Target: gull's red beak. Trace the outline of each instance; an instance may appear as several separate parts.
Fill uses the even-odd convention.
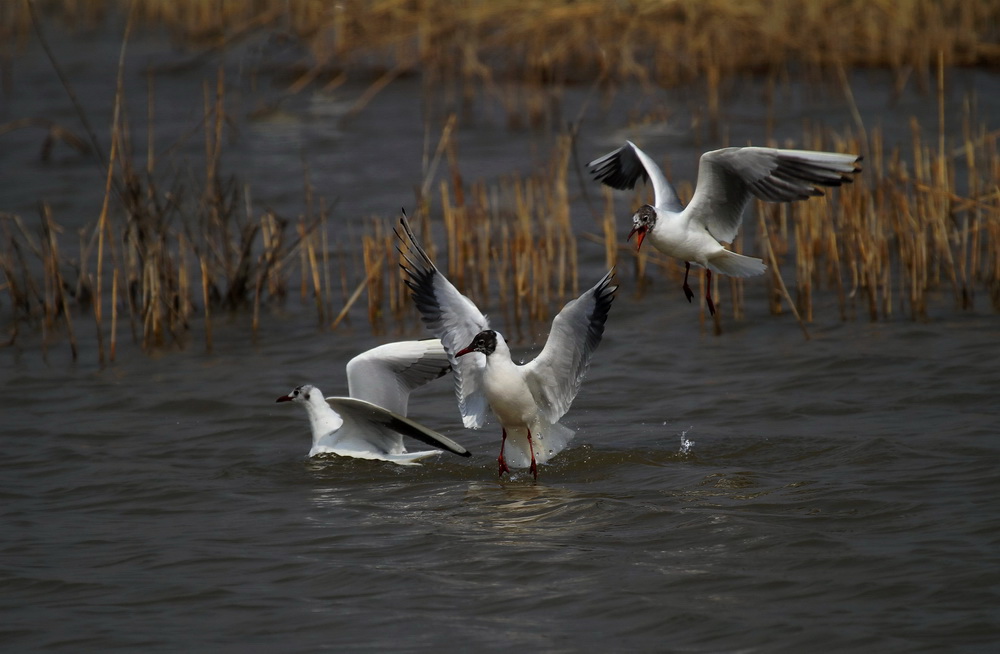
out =
[[[288,395],[285,395],[278,398],[277,397],[276,403],[292,401],[292,397]]]
[[[475,351],[470,343],[470,346],[463,349],[457,352],[456,352],[455,356],[458,357],[471,353]]]
[[[648,229],[644,226],[634,226],[629,233],[627,237],[627,241],[631,240],[632,236],[637,234],[637,243],[636,247],[637,251],[641,248],[641,245]]]

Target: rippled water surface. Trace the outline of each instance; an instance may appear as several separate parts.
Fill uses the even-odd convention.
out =
[[[641,298],[627,269],[602,345],[566,423],[579,430],[573,446],[542,468],[537,484],[522,470],[503,483],[495,478],[499,429],[461,430],[448,380],[437,381],[414,395],[411,415],[473,449],[471,460],[447,455],[419,468],[333,458],[308,460],[309,434],[303,410],[273,400],[299,383],[314,382],[330,395],[346,393],[343,366],[352,355],[389,339],[420,336],[419,330],[374,337],[361,317],[337,332],[317,331],[307,308],[267,316],[256,341],[237,323],[216,325],[214,350],[204,353],[198,329],[188,348],[148,357],[126,346],[116,363],[99,368],[90,344],[75,364],[59,341],[44,356],[28,335],[0,353],[0,521],[1,644],[5,651],[460,651],[523,648],[527,651],[836,652],[994,651],[1000,636],[1000,322],[981,299],[978,311],[942,310],[925,322],[817,322],[807,342],[792,319],[765,314],[762,283],[748,282],[748,316],[717,337],[707,333],[674,284],[657,277]],[[420,178],[421,118],[408,124],[405,84],[340,135],[310,108],[283,127],[254,125],[242,137],[247,173],[276,204],[301,195],[301,153],[328,138],[329,159],[314,163],[315,174],[335,187],[389,168],[396,171],[343,197],[352,211],[394,212]],[[498,126],[464,134],[463,157],[485,179],[538,154],[530,133],[509,139]],[[37,163],[22,170],[23,184],[5,182],[0,209],[17,210],[52,180],[88,196],[96,174],[71,160],[45,170]],[[15,89],[28,89],[20,75],[27,68],[49,89],[43,60],[33,50],[14,63]],[[580,240],[585,275],[599,276],[602,248]],[[97,214],[85,200],[64,199],[61,218],[71,223],[74,207],[84,223]],[[595,154],[620,137],[598,123],[587,128]],[[402,143],[381,141],[377,123],[386,118]],[[8,151],[0,156],[6,170],[22,156]],[[272,173],[278,160],[290,171],[286,179]],[[412,156],[386,160],[401,147]]]

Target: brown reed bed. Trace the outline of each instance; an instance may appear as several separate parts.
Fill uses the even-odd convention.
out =
[[[546,169],[527,176],[510,176],[492,185],[481,181],[467,184],[458,168],[457,158],[451,158],[449,179],[441,181],[437,190],[437,204],[431,196],[419,197],[411,221],[428,252],[443,272],[485,312],[502,317],[512,340],[533,339],[540,324],[549,322],[551,312],[579,291],[577,245],[571,219],[567,177],[572,146],[570,135],[558,137]],[[379,219],[364,240],[366,278],[369,284],[369,317],[379,329],[390,316],[398,329],[408,330],[416,319],[409,293],[399,273],[396,235]],[[451,132],[444,131],[442,148],[454,152]],[[436,247],[438,234],[445,246]]]
[[[99,360],[114,359],[122,322],[145,351],[188,343],[196,326],[202,329],[207,349],[212,347],[212,323],[220,312],[247,315],[255,332],[265,305],[283,302],[295,287],[303,305],[312,305],[321,328],[337,328],[363,297],[372,330],[410,332],[418,322],[399,272],[392,216],[372,219],[341,243],[328,242],[328,209],[304,184],[307,211],[295,220],[253,210],[250,189],[220,170],[224,84],[205,88],[205,179],[193,188],[160,189],[158,162],[149,160],[141,167],[130,156],[128,123],[115,123],[105,202],[96,225],[76,234],[76,250],[45,204],[39,205],[39,227],[33,230],[21,216],[0,214],[0,270],[11,310],[8,345],[18,341],[21,326],[40,325],[43,349],[63,334],[76,356],[80,320],[92,315]],[[764,280],[715,279],[718,313],[712,325],[720,333],[723,321],[740,320],[747,307],[747,285],[766,284],[765,303],[774,314],[792,310],[808,336],[807,324],[835,315],[840,320],[926,319],[933,310],[1000,309],[1000,155],[997,134],[976,123],[971,108],[962,117],[962,140],[955,144],[937,130],[913,122],[911,143],[886,149],[880,129],[856,133],[809,128],[798,142],[770,143],[775,146],[866,153],[865,171],[851,184],[809,201],[789,204],[757,203],[744,228],[749,251],[770,263]],[[452,120],[447,121],[438,148],[449,169],[436,188],[424,181],[411,214],[421,240],[447,275],[484,310],[501,318],[514,340],[534,340],[557,308],[579,291],[578,239],[582,225],[571,216],[570,179],[576,176],[572,133],[557,137],[547,167],[527,176],[512,175],[492,183],[465,180],[456,147]],[[642,294],[645,280],[661,274],[680,282],[681,266],[652,252],[637,253],[620,238],[632,209],[649,191],[642,188],[625,204],[605,189],[601,206],[584,238],[603,244],[606,260]],[[691,181],[676,184],[682,199],[691,197]]]
[[[745,221],[752,253],[765,259],[770,267],[763,281],[715,277],[713,292],[723,307],[714,319],[713,328],[720,333],[722,320],[741,320],[746,308],[748,285],[765,283],[767,307],[775,314],[792,311],[808,339],[808,324],[833,314],[842,320],[927,319],[933,303],[939,311],[1000,310],[1000,204],[998,134],[974,125],[971,110],[963,116],[963,139],[957,145],[933,128],[925,129],[912,119],[913,142],[886,150],[880,129],[867,130],[864,135],[809,128],[800,141],[761,145],[866,153],[865,172],[849,184],[811,201],[787,204],[757,202]],[[578,273],[567,191],[571,145],[568,134],[554,149],[549,169],[536,177],[505,180],[494,186],[475,183],[470,192],[454,173],[458,186],[442,181],[439,209],[430,221],[430,202],[421,205],[420,222],[425,245],[443,244],[434,257],[456,285],[483,306],[501,312],[507,324],[516,326],[518,337],[532,329],[575,292]],[[634,206],[647,199],[642,188],[627,206],[616,205],[613,194],[605,188],[603,209],[595,225],[599,231],[582,235],[604,245],[608,265],[618,265],[622,275],[632,270],[638,294],[655,269],[679,283],[683,270],[679,263],[646,251],[639,253],[619,239]],[[394,315],[406,303],[387,229],[379,222],[375,229],[379,266],[389,266],[386,272],[369,270],[369,278],[378,280],[379,291],[371,296],[370,315]],[[693,184],[682,180],[677,189],[682,198],[690,198]],[[742,235],[733,248],[744,250]],[[702,320],[710,320],[703,305]]]
[[[96,226],[78,233],[75,253],[46,205],[39,206],[40,229],[31,229],[20,216],[0,215],[0,270],[13,314],[7,342],[16,342],[21,325],[40,325],[43,349],[63,333],[75,355],[79,347],[76,324],[89,313],[94,321],[99,359],[114,359],[120,322],[128,325],[133,340],[147,350],[189,342],[194,324],[201,325],[208,349],[216,311],[250,314],[252,329],[258,329],[262,305],[284,301],[296,281],[301,302],[314,305],[319,325],[336,328],[363,295],[373,330],[409,330],[418,323],[398,272],[392,218],[375,219],[348,240],[362,247],[337,249],[326,240],[326,208],[292,221],[267,212],[255,216],[248,190],[218,169],[218,97],[208,94],[207,172],[205,184],[190,192],[178,187],[162,193],[153,177],[138,169],[122,148],[113,147],[109,201]],[[870,130],[864,142],[855,134],[812,130],[798,143],[772,144],[867,153],[865,173],[824,198],[784,205],[759,202],[745,222],[754,253],[771,264],[764,281],[724,279],[716,287],[720,320],[738,320],[746,307],[746,284],[767,284],[766,302],[774,314],[792,309],[806,327],[834,297],[838,319],[925,319],[933,302],[961,310],[1000,306],[1000,209],[998,136],[966,119],[963,142],[940,151],[940,140],[914,123],[911,145],[885,150],[879,130]],[[501,317],[514,339],[530,341],[564,301],[578,292],[577,233],[570,215],[571,135],[558,138],[547,168],[529,176],[512,176],[492,184],[464,181],[456,156],[435,193],[418,198],[412,216],[421,238],[447,275],[486,311]],[[636,199],[624,207],[606,192],[604,207],[587,238],[603,243],[608,263],[639,282],[655,271],[680,281],[681,266],[650,253],[637,254],[619,238]],[[689,198],[692,184],[681,181],[678,191]],[[129,138],[123,127],[115,139]]]
[[[561,90],[568,85],[599,83],[608,95],[624,84],[665,87],[693,85],[704,93],[709,120],[716,124],[728,80],[740,73],[766,74],[775,80],[796,72],[822,83],[837,70],[878,67],[893,71],[898,89],[911,82],[931,90],[939,56],[947,66],[996,65],[1000,60],[997,27],[1000,22],[1000,0],[849,0],[637,0],[622,4],[599,0],[559,0],[544,3],[504,0],[455,3],[448,0],[383,0],[379,2],[319,2],[307,0],[32,0],[46,15],[76,26],[98,23],[109,12],[133,10],[140,25],[164,28],[192,52],[193,63],[264,32],[298,44],[305,54],[284,71],[288,92],[296,92],[316,82],[338,86],[349,77],[373,80],[370,90],[359,99],[359,109],[396,77],[418,71],[429,86],[456,100],[450,111],[479,95],[504,106],[512,124],[542,124],[558,118]],[[16,45],[32,31],[27,1],[0,3],[0,40]]]
[[[769,260],[766,300],[771,312],[793,311],[805,331],[833,297],[839,319],[885,320],[898,315],[921,320],[949,297],[958,311],[1000,305],[1000,163],[995,134],[978,124],[973,111],[963,114],[961,142],[947,138],[942,100],[946,65],[994,62],[998,53],[985,37],[998,3],[912,2],[906,18],[893,26],[912,41],[861,29],[859,21],[899,15],[894,3],[844,22],[800,4],[792,31],[791,3],[765,3],[774,13],[761,25],[763,3],[635,3],[628,17],[587,2],[549,4],[534,21],[504,2],[448,8],[442,3],[345,3],[342,9],[315,15],[322,3],[137,1],[130,19],[168,23],[184,42],[223,47],[250,30],[283,24],[312,45],[314,56],[292,89],[326,76],[334,60],[346,70],[383,68],[363,102],[404,70],[418,65],[431,85],[452,86],[466,96],[484,93],[532,123],[544,120],[561,84],[597,78],[610,90],[619,82],[666,85],[701,79],[709,100],[737,69],[783,71],[801,33],[813,35],[817,47],[804,66],[833,67],[847,92],[845,66],[884,65],[905,76],[930,77],[942,107],[935,127],[913,122],[911,144],[886,148],[879,130],[866,130],[859,117],[854,132],[806,131],[800,142],[775,145],[865,153],[865,172],[856,182],[817,200],[789,205],[758,204],[744,229],[752,252]],[[188,343],[200,327],[207,349],[212,347],[212,324],[221,314],[248,313],[255,333],[265,308],[295,294],[315,310],[319,326],[335,328],[350,320],[352,307],[364,297],[368,322],[376,331],[411,329],[417,323],[399,274],[390,217],[375,218],[340,242],[329,242],[330,207],[315,197],[305,171],[305,213],[292,219],[254,208],[251,189],[220,168],[225,128],[225,82],[223,68],[203,90],[204,178],[173,177],[149,147],[145,162],[135,161],[119,81],[108,153],[95,138],[67,140],[63,129],[49,124],[50,138],[96,154],[104,167],[105,199],[95,225],[68,235],[45,203],[39,205],[37,227],[21,216],[0,213],[0,291],[10,300],[6,345],[25,339],[23,327],[40,327],[42,349],[63,335],[77,357],[82,322],[91,322],[99,361],[114,360],[123,327],[144,351]],[[500,315],[515,339],[529,339],[563,302],[578,292],[577,219],[574,229],[568,180],[581,175],[570,132],[558,137],[546,169],[493,182],[467,181],[459,163],[452,116],[446,119],[431,169],[446,160],[449,174],[434,188],[430,171],[419,187],[412,214],[420,237],[443,270],[484,309]],[[648,252],[637,254],[619,238],[635,203],[623,207],[605,190],[603,208],[593,208],[595,232],[582,235],[604,245],[606,264],[632,271],[638,292],[654,271],[679,279],[680,266]],[[751,281],[715,278],[721,309],[713,322],[742,319]],[[749,58],[739,45],[721,52],[705,44],[727,38],[724,17],[748,32],[731,43],[759,42],[761,29],[783,34]],[[38,3],[65,16],[81,10],[96,21],[114,0]],[[21,2],[0,5],[0,29],[24,32]],[[149,142],[153,144],[154,76],[149,75]],[[691,39],[653,38],[648,24]],[[817,21],[840,32],[819,38]],[[844,3],[809,4],[836,12]],[[689,198],[692,184],[681,181],[678,191]],[[532,84],[544,92],[511,92]],[[598,48],[612,34],[617,45]],[[929,52],[936,52],[935,69],[930,72]]]
[[[330,277],[321,280],[317,272],[327,256],[325,205],[315,215],[310,201],[308,212],[295,221],[296,236],[289,235],[291,221],[270,211],[254,213],[249,189],[220,169],[225,115],[224,74],[220,68],[215,86],[204,85],[205,179],[189,181],[175,175],[167,188],[160,185],[171,174],[160,169],[151,146],[143,164],[132,158],[132,134],[121,107],[122,93],[120,72],[106,168],[104,201],[95,225],[79,230],[75,252],[66,246],[63,232],[45,203],[39,205],[40,227],[33,230],[22,216],[0,213],[0,270],[4,278],[0,289],[10,298],[10,336],[6,345],[16,344],[21,325],[40,325],[43,352],[58,331],[65,330],[75,360],[79,351],[73,320],[91,313],[99,361],[115,360],[120,317],[126,319],[132,340],[146,351],[187,342],[195,318],[203,325],[206,348],[211,349],[213,308],[227,312],[252,311],[252,328],[258,329],[262,300],[285,298],[292,261],[301,256],[302,295],[313,294],[321,323],[332,306]],[[151,120],[148,141],[154,143]]]
[[[308,45],[313,63],[334,66],[337,60],[390,69],[399,64],[420,65],[432,72],[496,80],[513,79],[575,80],[584,72],[598,71],[614,80],[673,85],[703,78],[713,68],[721,78],[737,70],[759,70],[793,61],[822,66],[835,65],[893,68],[914,67],[932,76],[938,51],[944,53],[947,65],[994,64],[1000,56],[995,34],[1000,5],[997,1],[930,0],[845,2],[838,0],[639,0],[623,4],[586,0],[534,3],[517,0],[455,3],[445,0],[328,3],[300,0],[32,0],[45,14],[83,25],[92,24],[111,11],[134,8],[141,24],[167,27],[180,43],[222,48],[257,28],[277,28]],[[17,35],[30,30],[25,3],[4,3],[0,16],[5,35]]]

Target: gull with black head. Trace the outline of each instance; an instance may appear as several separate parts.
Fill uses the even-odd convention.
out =
[[[761,274],[767,269],[762,260],[731,252],[721,244],[733,242],[740,226],[745,207],[753,196],[770,202],[788,202],[824,195],[819,186],[835,187],[852,181],[852,175],[861,171],[855,165],[862,157],[852,154],[756,147],[731,147],[703,153],[700,159],[697,186],[689,204],[685,207],[659,166],[630,140],[624,146],[589,163],[588,167],[596,179],[609,187],[621,190],[632,190],[640,178],[651,182],[654,190],[654,205],[642,205],[633,215],[633,225],[626,240],[636,236],[639,250],[647,235],[655,248],[665,254],[685,261],[684,292],[690,303],[694,295],[688,283],[689,266],[694,263],[707,269],[707,285],[706,300],[710,313],[714,315],[715,307],[711,294],[711,277],[713,272],[738,277],[747,277]]]
[[[574,435],[573,430],[559,423],[577,394],[592,357],[602,338],[607,317],[617,286],[612,285],[613,269],[591,288],[566,304],[553,321],[547,341],[537,357],[526,364],[515,364],[503,335],[491,328],[487,317],[440,272],[415,239],[404,213],[397,232],[407,285],[425,323],[434,335],[440,338],[451,359],[459,407],[465,427],[477,429],[484,425],[489,407],[502,425],[502,442],[498,460],[500,477],[512,467],[527,467],[537,481],[539,463],[544,463],[563,449]]]

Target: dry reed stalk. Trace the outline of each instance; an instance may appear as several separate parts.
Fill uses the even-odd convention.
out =
[[[744,295],[743,291],[744,287],[741,279],[729,277],[728,283],[731,295],[733,299],[732,306],[732,316],[735,321],[741,321],[744,317]]]
[[[617,238],[617,230],[614,217],[613,215],[606,215],[603,220],[602,228],[603,238],[603,242],[605,249],[605,266],[609,269],[618,266],[618,258],[617,253],[619,246]]]
[[[309,277],[312,283],[312,293],[317,312],[318,320],[320,324],[325,323],[325,314],[323,304],[323,291],[319,266],[314,240],[315,240],[315,230],[304,241],[304,245],[307,253],[307,257],[309,264]]]
[[[264,275],[258,275],[255,284],[252,305],[251,332],[256,339],[260,325],[260,317],[262,290],[264,282]]]
[[[153,265],[151,261],[147,261],[142,264],[143,270],[141,276],[144,283],[141,291],[142,295],[142,341],[145,348],[157,347],[163,343],[163,334],[161,314],[161,308],[157,300],[161,287]]]
[[[108,160],[104,196],[96,230],[97,244],[96,281],[94,288],[94,304],[93,308],[96,327],[99,355],[99,359],[103,364],[104,357],[102,328],[104,251],[105,235],[108,231],[108,217],[109,207],[113,185],[115,165],[118,151],[118,139],[113,136],[111,146],[111,154]],[[117,133],[120,108],[120,89],[116,91],[115,114],[112,123],[112,133]]]
[[[261,236],[263,251],[258,255],[255,270],[253,284],[251,330],[254,338],[256,338],[260,324],[261,295],[273,263],[273,252],[271,248],[274,241],[273,227],[266,212],[260,219],[258,231]],[[243,185],[244,214],[249,222],[253,219],[253,214],[250,189],[249,185]]]
[[[573,155],[574,137],[572,133],[561,133],[557,138],[547,176],[549,183],[543,186],[542,190],[546,197],[546,212],[548,219],[545,224],[551,226],[554,232],[551,236],[556,245],[556,257],[560,263],[557,269],[558,281],[555,290],[558,297],[578,294],[578,279],[576,275],[576,242],[573,232],[570,210],[571,205],[568,184],[568,172]],[[572,274],[572,279],[568,278],[567,274]]]
[[[205,327],[205,334],[206,352],[212,352],[212,343],[211,302],[209,290],[210,286],[208,266],[203,257],[199,256],[199,262],[201,274],[203,306],[203,319]]]
[[[107,160],[105,182],[105,191],[100,214],[97,225],[97,258],[93,308],[95,321],[99,363],[103,366],[105,358],[103,327],[103,295],[104,285],[103,281],[104,261],[105,235],[109,230],[108,221],[109,204],[115,179],[114,172],[120,141],[119,136],[122,118],[122,105],[124,97],[124,71],[126,50],[135,15],[134,4],[126,24],[119,55],[116,80],[116,89],[113,105],[111,151]]]
[[[842,279],[843,269],[841,262],[841,257],[838,234],[831,221],[825,221],[823,225],[824,231],[821,241],[826,246],[822,253],[828,263],[827,278],[831,279],[836,290],[838,307],[841,321],[846,321],[848,317],[846,293]]]
[[[523,336],[522,329],[525,311],[524,305],[528,290],[528,266],[530,253],[518,247],[515,239],[514,246],[510,251],[510,266],[513,274],[512,287],[514,325],[516,329],[516,340],[521,340]]]
[[[305,248],[300,246],[298,249],[299,257],[299,295],[301,300],[305,301],[308,296],[308,255]],[[305,242],[308,235],[304,219],[300,217],[296,224],[297,231],[300,244]]]
[[[441,209],[445,232],[447,257],[447,276],[460,286],[464,286],[464,273],[463,258],[460,254],[459,249],[462,244],[465,226],[460,224],[462,212],[451,204],[448,186],[446,181],[442,180],[440,184]]]
[[[368,302],[368,316],[370,325],[375,333],[382,333],[384,329],[382,303],[384,299],[383,288],[384,267],[383,265],[384,259],[381,242],[382,236],[380,227],[376,226],[377,232],[375,236],[364,235],[362,242],[362,247]]]
[[[813,284],[816,274],[816,267],[814,246],[819,228],[817,224],[817,213],[812,207],[822,205],[817,201],[814,206],[811,202],[809,207],[803,207],[800,213],[800,219],[796,225],[795,236],[796,300],[799,310],[804,316],[805,321],[812,322],[813,318]]]
[[[968,210],[962,213],[961,238],[958,263],[962,286],[961,307],[965,309],[972,309],[974,305],[974,291],[971,276],[971,271],[975,265],[975,244],[971,243],[978,237],[980,212],[979,207],[973,207],[971,221]],[[976,167],[975,149],[973,143],[970,115],[971,111],[969,102],[967,97],[963,109],[963,144],[961,148],[965,158],[965,165],[969,172],[969,196],[976,199],[981,192]]]
[[[402,325],[409,305],[406,297],[408,289],[399,276],[387,274],[385,276],[387,284],[388,311],[398,326]],[[396,253],[397,240],[391,235],[387,235],[382,242],[383,249],[381,255],[382,259],[380,266],[385,262],[392,262]]]
[[[761,233],[761,239],[766,247],[766,256],[770,270],[772,271],[771,277],[777,285],[796,319],[801,329],[806,340],[810,340],[810,335],[785,285],[781,275],[777,257],[771,241],[771,237],[768,231],[767,224],[762,215],[759,221]]]
[[[325,293],[323,297],[323,303],[327,313],[332,312],[333,304],[333,288],[330,270],[330,246],[328,238],[328,214],[325,199],[321,199],[320,206],[320,212],[319,233],[321,237],[323,282]]]
[[[288,221],[278,216],[271,211],[267,211],[262,215],[261,224],[262,244],[264,251],[263,264],[264,268],[261,273],[267,280],[268,295],[275,298],[283,298],[287,293],[288,281],[285,272],[286,268],[290,267],[292,260],[292,254],[299,246],[294,244],[285,246],[285,238]]]
[[[65,322],[73,361],[77,361],[78,349],[71,314],[65,291],[66,286],[60,270],[61,259],[56,234],[60,229],[53,221],[48,203],[42,202],[40,206],[43,234],[43,250],[45,258],[48,293],[52,299],[53,305],[47,312],[54,323],[56,313],[61,313]]]
[[[109,343],[109,359],[112,363],[116,360],[117,344],[118,297],[119,272],[115,267],[112,277],[111,302],[111,319]]]
[[[510,260],[511,262],[510,251],[509,226],[501,224],[499,245],[492,246],[490,252],[490,260],[496,273],[498,302],[504,317],[505,324],[514,324],[514,319],[511,307],[514,303],[514,293],[511,287]]]
[[[474,265],[476,269],[479,283],[477,289],[479,297],[488,297],[492,277],[490,263],[491,259],[490,252],[490,238],[477,238],[471,254],[474,258]],[[475,204],[479,212],[486,211],[490,212],[481,219],[491,226],[490,230],[492,233],[492,226],[500,223],[501,219],[498,213],[500,201],[498,196],[499,188],[488,189],[485,184],[479,183],[474,186]]]
[[[174,330],[179,332],[181,328],[186,329],[193,311],[191,285],[189,277],[187,255],[188,249],[185,244],[183,236],[179,235],[176,240],[177,262],[177,276],[176,295],[172,305],[177,315],[177,325]]]
[[[377,261],[372,264],[372,269],[366,276],[357,286],[350,296],[347,298],[341,311],[330,325],[330,329],[336,329],[339,325],[349,314],[350,309],[371,282],[373,276],[380,273],[382,265],[382,261]]]
[[[19,332],[18,326],[20,317],[30,315],[30,298],[26,284],[30,282],[30,277],[25,277],[26,283],[23,288],[17,277],[17,273],[13,265],[15,259],[23,264],[23,258],[20,253],[18,244],[10,238],[10,234],[7,229],[6,220],[2,222],[4,234],[7,238],[4,249],[0,251],[0,268],[3,272],[5,281],[4,286],[8,293],[11,304],[11,336],[3,346],[14,345]],[[5,214],[0,214],[0,218],[7,218]]]
[[[778,280],[781,260],[779,253],[779,249],[774,242],[780,238],[772,231],[769,235],[769,241],[766,245],[767,258],[762,256],[768,268],[765,276],[767,287],[767,299],[769,314],[774,315],[781,315],[783,311],[781,285]],[[768,229],[767,224],[774,225],[772,212],[777,208],[767,208],[758,206],[757,214],[759,223],[758,230],[761,235]]]

